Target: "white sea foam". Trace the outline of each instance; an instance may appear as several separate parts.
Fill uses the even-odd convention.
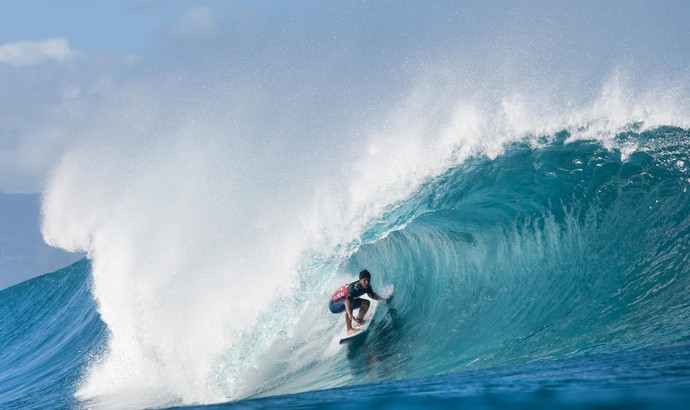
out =
[[[106,352],[90,368],[79,393],[84,398],[122,394],[128,396],[142,392],[169,393],[168,401],[201,402],[224,400],[224,394],[208,380],[218,357],[234,344],[243,332],[254,326],[260,314],[271,304],[277,293],[294,286],[294,268],[304,235],[298,228],[300,213],[292,186],[280,182],[289,177],[271,161],[280,152],[262,147],[249,152],[233,139],[232,120],[217,120],[186,105],[184,112],[160,106],[166,104],[141,95],[142,90],[122,97],[96,122],[96,126],[64,158],[45,194],[43,231],[47,242],[69,249],[84,249],[93,261],[93,290],[100,312],[111,333]],[[220,118],[228,112],[214,112]]]

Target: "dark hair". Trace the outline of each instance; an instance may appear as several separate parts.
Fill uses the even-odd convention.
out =
[[[360,280],[366,278],[370,280],[371,278],[371,274],[366,270],[362,270],[359,275],[359,278]]]

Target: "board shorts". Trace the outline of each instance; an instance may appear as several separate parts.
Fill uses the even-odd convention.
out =
[[[336,314],[344,312],[346,310],[344,300],[340,302],[335,302],[331,299],[329,302],[329,308],[332,313]],[[353,310],[358,309],[360,308],[362,303],[362,299],[358,298],[357,298],[352,301],[352,306]]]

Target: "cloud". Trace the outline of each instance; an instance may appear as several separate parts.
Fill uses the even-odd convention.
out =
[[[195,7],[186,12],[181,17],[171,28],[171,34],[176,37],[184,38],[207,37],[212,35],[216,32],[217,26],[216,18],[214,12],[209,7]]]
[[[97,109],[99,101],[113,87],[129,68],[126,61],[110,56],[81,54],[75,64],[30,64],[24,60],[21,67],[15,59],[10,64],[6,45],[2,47],[0,65],[0,139],[0,192],[15,193],[39,192],[51,170],[78,133],[79,129],[92,117],[92,111]],[[49,61],[64,57],[69,54],[55,54],[53,49],[52,57],[41,57]]]
[[[25,41],[0,45],[0,62],[7,63],[15,67],[22,67],[31,66],[42,63],[46,61],[64,61],[74,56],[75,52],[71,49],[67,40],[63,38],[54,38],[39,42]]]

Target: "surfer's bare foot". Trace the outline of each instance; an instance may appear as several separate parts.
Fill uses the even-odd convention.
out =
[[[361,329],[356,329],[352,328],[354,329],[348,329],[347,331],[348,335],[354,334],[354,333],[359,331]]]

